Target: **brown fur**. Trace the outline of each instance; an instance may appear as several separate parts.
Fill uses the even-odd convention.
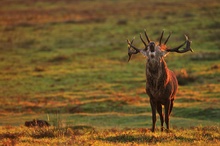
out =
[[[163,58],[160,61],[152,63],[152,62],[149,58],[146,64],[146,91],[150,98],[150,100],[152,111],[152,119],[153,123],[152,127],[152,131],[155,131],[156,115],[156,110],[157,110],[160,116],[161,124],[161,131],[163,131],[164,116],[162,112],[162,105],[164,105],[165,109],[165,120],[167,127],[168,131],[169,129],[169,116],[172,110],[173,105],[173,101],[174,101],[178,86],[178,83],[175,75],[172,71],[168,69],[166,63]]]

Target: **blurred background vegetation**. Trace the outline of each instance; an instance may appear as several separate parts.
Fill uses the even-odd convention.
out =
[[[134,56],[131,61],[127,64],[127,48],[126,39],[131,39],[136,36],[135,46],[143,47],[138,35],[145,29],[152,40],[157,41],[163,29],[167,35],[171,30],[173,33],[167,46],[174,47],[184,42],[184,34],[188,35],[192,41],[192,46],[194,53],[176,54],[171,52],[166,59],[170,69],[174,70],[179,80],[180,85],[171,119],[171,127],[187,127],[201,125],[219,125],[220,119],[220,40],[220,2],[216,0],[180,0],[176,1],[172,0],[165,1],[159,0],[110,0],[106,1],[96,0],[64,0],[60,1],[52,0],[18,0],[14,1],[0,0],[0,6],[0,113],[0,125],[23,125],[25,120],[29,120],[35,118],[47,120],[52,123],[57,124],[57,118],[64,125],[91,125],[102,128],[111,127],[151,127],[151,111],[148,98],[145,92],[145,58],[140,55]]]

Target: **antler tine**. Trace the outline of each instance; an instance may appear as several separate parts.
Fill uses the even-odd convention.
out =
[[[134,37],[131,42],[127,39],[128,47],[128,52],[132,50],[130,48],[132,47],[129,45],[132,44],[135,38],[136,37]],[[131,44],[129,44],[129,43],[130,43]]]
[[[134,36],[131,42],[131,44],[132,44],[135,38]]]
[[[131,47],[136,51],[131,53],[136,54],[140,52],[140,49],[139,49],[132,45],[134,38],[131,43],[128,39],[127,42],[129,46],[128,46],[130,51],[131,51],[130,49]]]
[[[145,46],[145,48],[147,48],[147,44],[146,43],[143,39],[141,33],[140,34],[140,38],[143,43]]]
[[[130,47],[129,43],[132,44],[134,40],[134,37],[131,42],[127,39],[128,47],[128,54],[129,58],[128,59],[128,63],[130,60],[132,55],[131,50],[131,45]]]
[[[189,40],[187,35],[185,35],[185,39],[186,39],[184,43],[177,47],[172,49],[168,49],[165,51],[170,52],[184,53],[188,51],[194,52],[193,51],[190,46],[191,45],[191,41]],[[186,48],[183,48],[183,50],[178,50],[181,49],[181,47],[183,47],[186,43]]]
[[[168,37],[167,38],[164,43],[165,46],[168,41],[172,33],[173,32],[170,32]]]
[[[190,44],[191,46],[192,41],[190,41],[187,35],[185,35],[186,41],[186,46],[185,50],[189,51],[194,52],[191,47]]]
[[[161,43],[163,37],[164,31],[162,31],[161,36],[159,41],[159,45],[160,47]]]
[[[146,32],[146,28],[145,30],[145,36],[148,42],[149,44],[150,42],[150,40]]]

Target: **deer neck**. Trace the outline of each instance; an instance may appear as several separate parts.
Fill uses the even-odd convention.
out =
[[[146,67],[146,69],[149,74],[153,74],[158,75],[158,73],[164,73],[166,74],[168,67],[167,69],[167,65],[164,59],[162,57],[159,61],[157,60],[147,60]]]
[[[163,87],[166,86],[166,85],[168,82],[169,81],[168,70],[165,60],[162,58],[160,61],[156,62],[157,61],[151,62],[153,61],[148,60],[146,64],[146,75],[147,85],[149,85],[149,87],[152,87],[152,90],[158,90]]]

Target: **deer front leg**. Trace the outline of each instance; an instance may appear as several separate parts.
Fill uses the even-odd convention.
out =
[[[157,104],[158,103],[154,102],[151,98],[150,101],[152,112],[152,132],[156,131],[155,130],[156,118],[156,114]]]
[[[168,132],[169,130],[169,120],[170,110],[171,102],[169,99],[165,105],[165,121],[167,129]]]
[[[163,131],[164,115],[163,117],[162,109],[162,105],[159,103],[157,103],[157,112],[158,112],[160,116],[161,126],[161,131]]]

